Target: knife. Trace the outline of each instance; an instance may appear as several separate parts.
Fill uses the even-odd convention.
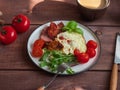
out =
[[[112,69],[111,77],[110,84],[110,90],[117,90],[117,86],[118,74],[118,64],[120,64],[120,33],[118,33],[120,32],[116,33],[116,43],[115,54],[114,63]]]

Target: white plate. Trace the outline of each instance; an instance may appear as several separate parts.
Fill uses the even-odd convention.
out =
[[[96,50],[96,56],[90,59],[87,63],[83,64],[79,64],[75,66],[72,67],[72,70],[76,73],[74,74],[79,73],[80,73],[87,70],[93,66],[97,62],[100,55],[100,53],[101,47],[100,42],[96,35],[94,34],[92,30],[91,30],[87,27],[79,23],[78,24],[78,28],[81,28],[83,30],[84,34],[84,35],[86,42],[90,40],[93,40],[97,42],[98,46]],[[43,29],[44,27],[45,29],[45,27],[50,25],[50,22],[47,23],[42,25],[37,28],[30,36],[28,40],[27,46],[28,54],[35,65],[42,69],[51,73],[53,73],[45,68],[41,68],[39,65],[40,62],[39,61],[38,62],[39,58],[35,58],[31,56],[32,46],[32,45],[35,41],[36,40],[40,37],[40,34]],[[58,23],[63,22],[65,26],[68,21],[62,20],[58,20],[60,21],[52,21],[57,24]],[[63,73],[62,75],[69,75],[67,73]]]

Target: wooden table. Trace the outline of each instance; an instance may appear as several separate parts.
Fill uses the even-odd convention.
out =
[[[99,59],[98,63],[87,71],[84,72],[80,74],[78,74],[71,76],[58,76],[58,77],[54,82],[47,90],[73,90],[72,88],[77,86],[81,86],[82,87],[86,90],[109,90],[109,86],[111,70],[114,58],[115,38],[115,36],[116,32],[120,32],[120,0],[111,0],[111,2],[110,6],[104,16],[94,21],[85,21],[80,17],[80,13],[75,0],[53,0],[55,1],[49,0],[0,0],[0,10],[3,14],[0,18],[1,19],[5,21],[5,25],[10,25],[12,20],[13,16],[18,14],[21,13],[25,14],[31,20],[31,24],[30,29],[26,32],[18,35],[18,36],[17,40],[13,43],[9,45],[4,45],[0,43],[0,90],[35,90],[40,86],[42,85],[50,79],[53,75],[50,74],[40,69],[33,64],[28,56],[26,49],[26,47],[27,41],[31,33],[39,26],[49,21],[58,20],[75,20],[78,22],[87,26],[93,30],[101,41],[101,56]],[[118,89],[116,90],[120,90],[120,77],[118,80]],[[119,77],[120,75],[120,66],[119,68]]]

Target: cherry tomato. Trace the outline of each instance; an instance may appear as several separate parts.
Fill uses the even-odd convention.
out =
[[[96,53],[95,49],[91,48],[89,48],[88,47],[87,52],[90,58],[93,58],[96,54]]]
[[[30,26],[30,21],[25,15],[21,14],[17,15],[13,18],[12,23],[13,28],[14,27],[16,31],[20,33],[24,32],[28,30]]]
[[[89,55],[86,53],[79,53],[81,54],[77,55],[77,58],[78,62],[83,63],[85,63],[89,61]]]
[[[45,43],[44,40],[40,39],[39,39],[35,41],[33,45],[33,47],[37,47],[42,48],[43,47]]]
[[[77,56],[81,53],[80,52],[79,49],[75,49],[74,51],[74,55]]]
[[[12,26],[3,26],[1,31],[0,32],[0,41],[4,44],[9,44],[15,41],[17,37],[17,33],[16,32]]]
[[[43,54],[43,52],[41,48],[37,47],[33,47],[32,52],[32,56],[35,57],[41,57]]]
[[[97,43],[95,41],[91,40],[90,39],[87,43],[87,48],[92,48],[96,49],[97,47]]]

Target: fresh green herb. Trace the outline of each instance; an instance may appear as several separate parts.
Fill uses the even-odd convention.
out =
[[[79,28],[76,28],[75,31],[76,32],[83,35],[83,31]]]
[[[65,71],[69,74],[73,74],[75,72],[70,68],[69,68]]]
[[[77,27],[77,23],[75,21],[71,21],[67,23],[66,27],[67,27],[72,30],[76,28]]]
[[[66,26],[65,26],[61,29],[64,31],[72,32],[76,32],[83,35],[83,31],[79,28],[77,28],[77,24],[78,26],[77,22],[73,21],[69,21]]]
[[[39,61],[40,61],[40,67],[45,67],[46,65],[49,69],[50,70],[53,72],[56,72],[59,65],[61,65],[63,63],[70,63],[75,62],[75,58],[74,55],[70,54],[67,55],[61,52],[62,51],[52,50],[54,51],[46,50],[45,48],[44,53],[45,54],[41,57]],[[70,71],[69,72],[70,74]]]

